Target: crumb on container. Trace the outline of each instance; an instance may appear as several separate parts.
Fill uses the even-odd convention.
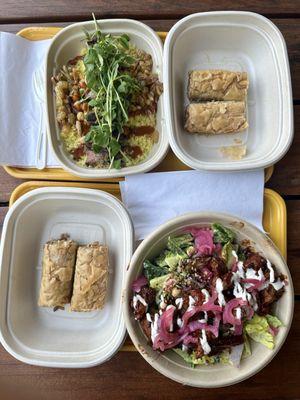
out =
[[[246,147],[247,146],[243,145],[234,146],[236,145],[232,146],[222,147],[219,149],[223,156],[231,160],[241,160],[246,154]]]

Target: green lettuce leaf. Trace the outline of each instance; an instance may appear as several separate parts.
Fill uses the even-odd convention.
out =
[[[282,322],[275,316],[273,316],[269,314],[265,316],[267,317],[266,318],[268,322],[269,326],[276,328],[283,326]]]
[[[189,364],[192,366],[199,365],[204,365],[220,363],[223,364],[229,364],[229,355],[228,351],[224,351],[219,355],[214,356],[210,356],[206,355],[199,358],[196,358],[195,353],[196,352],[188,353],[178,348],[175,348],[171,350],[173,350]]]
[[[235,235],[233,231],[223,226],[222,224],[218,223],[213,223],[212,226],[214,237],[214,242],[217,243],[225,244],[229,242],[231,243],[234,241],[235,237]]]
[[[162,276],[168,273],[168,268],[162,266],[156,265],[152,263],[148,260],[145,260],[143,264],[144,272],[145,275],[149,281],[154,278],[157,277]]]
[[[244,333],[244,347],[243,351],[242,358],[246,358],[252,354],[251,349],[251,347],[249,339],[247,335],[247,334]]]
[[[188,258],[188,256],[185,252],[181,250],[179,254],[179,252],[173,252],[169,250],[165,250],[159,257],[155,259],[155,262],[159,267],[164,268],[168,267],[169,268],[173,269],[178,265],[181,260]]]
[[[150,280],[150,287],[157,290],[162,290],[163,288],[164,283],[170,276],[170,274],[169,274],[161,276],[157,277],[156,277]]]
[[[245,333],[253,340],[260,343],[264,345],[268,348],[270,349],[274,349],[275,345],[275,341],[274,337],[269,331],[269,326],[268,321],[266,317],[259,316],[255,314],[251,320],[246,322],[244,326]]]
[[[184,249],[189,246],[190,246],[193,240],[193,236],[190,234],[184,234],[182,235],[173,237],[169,236],[167,242],[167,247],[169,250],[177,252],[180,249]]]

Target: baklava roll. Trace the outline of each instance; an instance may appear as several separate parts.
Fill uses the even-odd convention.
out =
[[[42,276],[39,296],[38,305],[44,307],[62,307],[71,301],[72,291],[76,254],[78,245],[75,241],[70,240],[66,237],[62,237],[61,239],[48,241],[44,246],[42,265]]]
[[[220,134],[224,133],[227,134],[239,132],[245,130],[248,126],[246,115],[246,107],[245,102],[237,102],[232,101],[228,102],[219,102],[197,103],[189,104],[186,110],[185,130],[190,133],[204,134],[209,135]]]
[[[108,246],[100,245],[97,241],[93,243],[85,246],[80,246],[78,247],[73,290],[73,293],[71,301],[71,311],[90,311],[103,308],[105,301],[108,277]]]
[[[236,72],[221,70],[195,70],[189,72],[188,87],[188,96],[191,101],[209,101],[207,100],[241,101],[246,99],[249,84],[248,77],[246,72]]]

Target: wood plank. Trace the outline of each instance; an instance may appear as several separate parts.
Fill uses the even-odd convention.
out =
[[[0,166],[0,204],[3,203],[8,202],[12,191],[16,188],[15,187],[25,181],[18,179],[17,179],[11,176]]]
[[[289,19],[271,19],[278,27],[281,31],[286,41],[287,45],[290,63],[292,82],[294,99],[300,99],[300,25],[299,20],[295,18]],[[68,22],[40,22],[25,24],[6,24],[0,25],[0,30],[8,32],[15,33],[27,26],[55,26],[65,26],[69,24]],[[167,31],[173,26],[176,21],[171,19],[161,20],[142,20],[147,24],[156,30]],[[89,19],[90,15],[86,17]]]
[[[283,195],[300,195],[300,105],[296,105],[294,108],[294,139],[290,149],[283,159],[277,163],[275,167],[274,172],[270,180],[266,186],[271,188]]]
[[[87,0],[83,2],[77,2],[75,7],[73,0],[52,0],[50,7],[48,2],[32,0],[10,0],[3,2],[2,0],[0,21],[4,23],[47,21],[58,21],[83,20],[89,18],[93,11],[99,17],[124,17],[154,19],[177,19],[192,13],[209,11],[224,10],[251,11],[271,16],[289,16],[294,17],[299,15],[300,5],[300,0],[294,0],[277,1],[269,0],[261,1],[255,0],[242,0],[234,3],[227,0],[220,0],[217,2],[213,0],[207,0],[204,2],[200,2],[192,0],[181,1],[155,0],[142,1],[138,0],[112,0],[108,2],[104,0]]]
[[[300,222],[300,200],[286,200],[287,210],[287,245],[288,263],[292,276],[294,287],[295,293],[299,295],[300,293],[300,248],[299,244]]]
[[[212,390],[192,388],[178,384],[166,378],[157,372],[137,353],[119,353],[103,365],[88,369],[51,369],[36,367],[23,364],[13,359],[1,346],[0,351],[1,366],[0,371],[0,379],[12,388],[19,387],[35,394],[36,398],[49,399],[45,394],[49,392],[49,398],[60,400],[78,400],[115,399],[124,400],[129,398],[138,399],[151,399],[156,398],[161,400],[171,398],[169,393],[176,393],[172,398],[186,400],[187,398],[191,400],[204,398],[208,400],[228,398],[232,400],[240,400],[242,395],[243,400],[294,399],[299,398],[300,342],[300,301],[296,301],[294,319],[290,333],[285,344],[273,361],[254,377],[237,385]]]

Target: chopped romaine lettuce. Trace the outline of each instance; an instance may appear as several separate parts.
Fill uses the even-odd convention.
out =
[[[148,260],[145,260],[143,264],[144,272],[145,275],[149,281],[154,278],[157,277],[167,274],[168,270],[166,267],[159,266],[152,263]]]
[[[269,314],[265,316],[267,317],[266,318],[268,322],[269,326],[276,328],[278,328],[284,325],[282,323],[276,316],[273,316]]]
[[[222,257],[224,260],[228,268],[230,268],[235,260],[235,258],[232,253],[233,249],[232,243],[230,242],[228,242],[223,246],[222,251]]]
[[[246,322],[244,326],[245,333],[253,340],[260,343],[264,345],[269,349],[273,349],[275,345],[275,341],[274,337],[270,332],[269,328],[269,324],[267,318],[262,316],[258,316],[256,313],[251,320]]]
[[[188,257],[187,256],[186,254],[185,256],[178,254],[170,254],[166,256],[165,261],[169,268],[172,270],[176,268],[180,261]]]
[[[184,249],[189,246],[190,246],[193,240],[193,236],[190,234],[183,234],[183,235],[172,237],[168,237],[167,245],[168,249],[172,251],[176,251],[179,249]]]
[[[159,267],[163,268],[167,267],[173,269],[176,267],[181,260],[188,258],[188,256],[184,251],[180,250],[180,253],[177,252],[173,252],[169,250],[167,250],[161,254],[156,260],[155,258],[155,262]]]
[[[192,366],[199,365],[215,364],[218,363],[225,364],[229,364],[229,355],[228,351],[223,351],[220,355],[210,356],[206,355],[196,359],[195,352],[189,353],[182,350],[178,348],[175,348],[171,350],[173,350],[188,363]]]
[[[243,351],[242,358],[246,358],[252,354],[251,351],[251,347],[249,339],[247,334],[244,333],[243,338],[244,336],[244,346]]]
[[[229,242],[231,243],[234,241],[235,237],[235,236],[234,232],[227,228],[222,225],[223,224],[217,223],[213,223],[212,226],[214,237],[214,242],[217,243],[225,244]]]
[[[156,277],[150,280],[150,287],[157,290],[162,290],[163,288],[164,283],[170,276],[170,274],[167,274],[162,276]]]

